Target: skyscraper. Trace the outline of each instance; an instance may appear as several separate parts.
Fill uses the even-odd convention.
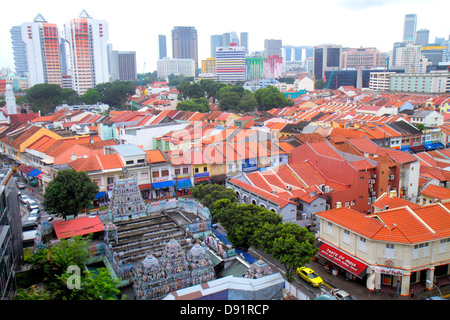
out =
[[[416,38],[415,42],[416,44],[420,44],[423,47],[427,46],[429,42],[429,30],[425,29],[421,29],[416,32]]]
[[[277,55],[281,57],[282,57],[282,40],[266,39],[264,42],[264,57],[266,57],[266,58],[270,56]]]
[[[84,94],[89,89],[100,83],[104,83],[109,81],[108,62],[108,54],[107,43],[109,39],[109,29],[107,21],[94,19],[83,10],[78,18],[71,20],[64,24],[64,36],[66,47],[66,51],[68,66],[68,72],[72,79],[72,88],[80,94]]]
[[[240,45],[244,47],[247,55],[249,54],[249,42],[248,33],[246,32],[241,32],[240,35]]]
[[[28,87],[34,86],[35,84],[44,83],[56,84],[61,85],[61,63],[59,46],[60,42],[59,32],[56,24],[48,23],[40,13],[35,18],[33,22],[29,23],[23,23],[20,27],[21,40],[25,44],[26,52]],[[19,50],[24,49],[19,46]],[[15,54],[20,52],[14,51]]]
[[[338,70],[341,68],[342,56],[342,46],[338,45],[322,45],[314,47],[313,55],[314,63],[313,69],[315,81],[323,79],[325,71]]]
[[[241,46],[232,45],[230,46],[217,47],[216,58],[216,75],[220,83],[221,82],[228,83],[232,83],[240,81],[245,81],[246,75],[246,69],[245,48]]]
[[[410,43],[414,43],[416,38],[417,17],[417,15],[415,14],[406,14],[405,17],[403,35],[403,42]]]
[[[27,55],[25,42],[22,39],[21,26],[13,26],[10,30],[11,36],[13,53],[14,59],[15,69],[17,76],[22,77],[26,77],[28,70]]]
[[[173,59],[193,59],[195,62],[195,75],[198,76],[198,45],[197,32],[195,27],[186,26],[177,26],[172,29],[172,43]]]
[[[136,53],[135,51],[112,51],[111,56],[111,75],[114,80],[131,81],[137,79]]]
[[[166,37],[165,35],[164,35],[160,35],[158,36],[159,52],[159,59],[163,59],[163,58],[167,57]]]
[[[219,47],[223,46],[223,35],[212,35],[211,38],[211,57],[216,57],[216,48]]]

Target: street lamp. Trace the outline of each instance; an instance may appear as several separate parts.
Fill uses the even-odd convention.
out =
[[[441,299],[442,301],[443,297],[442,299],[442,294],[438,286],[435,285],[432,281],[428,280],[426,280],[426,284],[427,283],[431,284],[438,289]]]

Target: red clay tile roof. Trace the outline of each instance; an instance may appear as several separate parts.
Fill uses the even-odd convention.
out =
[[[443,200],[450,199],[450,189],[449,189],[431,184],[430,184],[422,190],[421,194],[426,196],[435,198],[441,200]]]

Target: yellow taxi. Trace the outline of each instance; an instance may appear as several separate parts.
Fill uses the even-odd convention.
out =
[[[310,284],[311,286],[318,287],[323,284],[323,281],[315,271],[310,268],[306,267],[301,267],[297,269],[297,272],[298,276]]]

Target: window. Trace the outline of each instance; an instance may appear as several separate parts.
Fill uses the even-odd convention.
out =
[[[181,171],[180,169],[175,169],[175,175],[179,175]]]
[[[169,175],[169,170],[162,170],[161,172],[161,176],[164,177],[170,176]]]
[[[152,174],[153,179],[154,178],[158,178],[159,176],[159,171],[153,171]]]
[[[134,164],[134,160],[127,160],[126,163],[126,165],[129,165]]]
[[[195,170],[195,173],[197,173],[199,172],[199,168],[195,168],[194,172]]]
[[[346,230],[344,230],[343,242],[347,244],[351,243],[350,242],[350,231]]]
[[[334,230],[332,230],[333,224],[330,222],[328,222],[327,229],[327,233],[331,235],[332,235],[332,231]]]
[[[385,253],[385,255],[386,259],[390,259],[394,258],[395,254],[395,245],[393,244],[386,244]]]
[[[359,246],[359,250],[364,251],[362,252],[366,252],[366,239],[362,237],[360,237]]]
[[[147,172],[141,172],[141,180],[148,180],[149,176],[149,173]]]
[[[446,251],[447,243],[450,242],[450,238],[446,238],[448,239],[444,239],[440,241],[439,249],[439,253],[447,252]]]
[[[187,167],[183,168],[183,174],[188,174],[189,172],[189,168],[185,168]]]
[[[107,185],[113,184],[114,181],[114,177],[108,177],[107,180]]]
[[[145,159],[139,159],[138,158],[137,163],[142,164],[140,163],[145,163]]]
[[[207,167],[204,167],[203,170],[205,173],[207,171]]]

